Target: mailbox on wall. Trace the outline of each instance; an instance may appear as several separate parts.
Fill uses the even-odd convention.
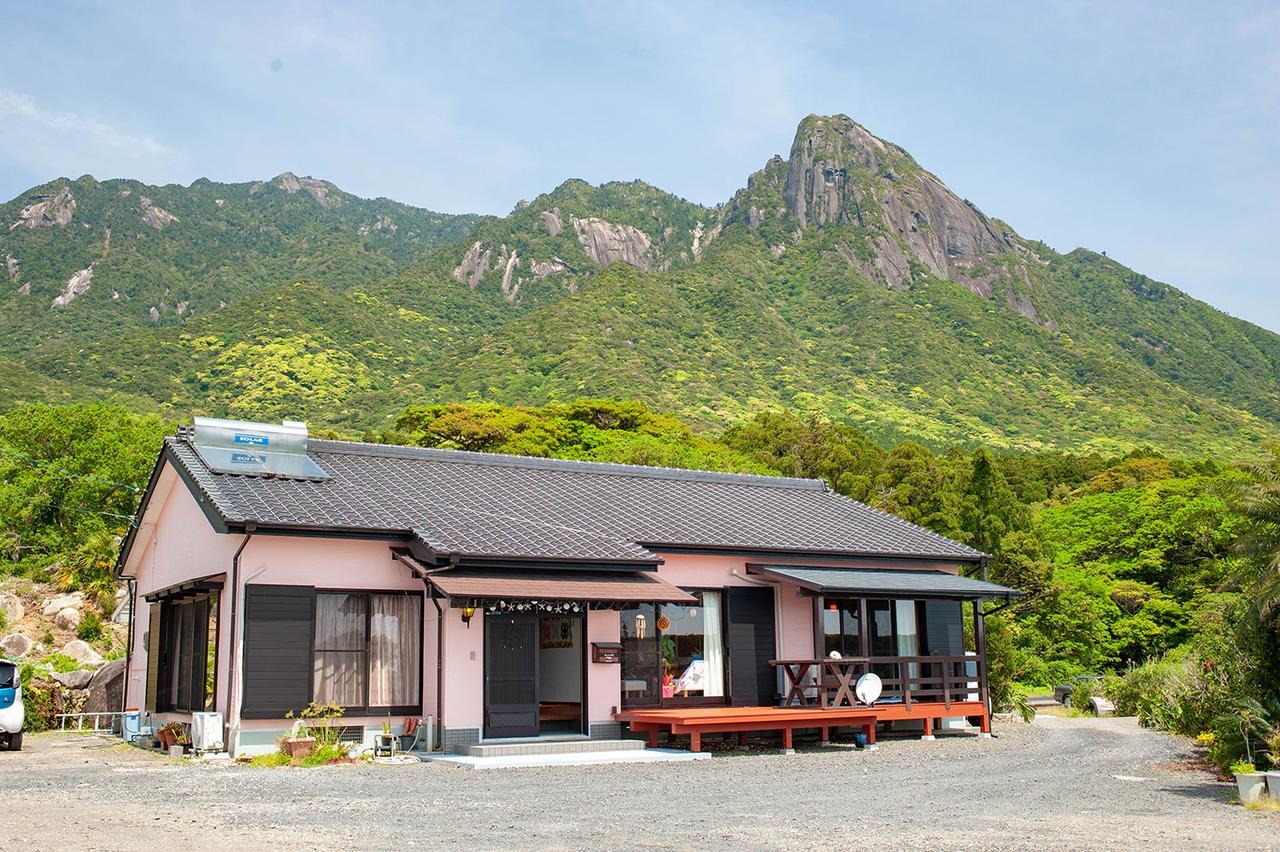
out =
[[[623,647],[621,643],[593,643],[591,644],[592,650],[592,662],[599,663],[617,664],[621,662],[622,650]]]

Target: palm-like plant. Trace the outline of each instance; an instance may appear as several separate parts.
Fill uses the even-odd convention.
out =
[[[85,537],[77,549],[56,567],[55,581],[62,590],[80,590],[90,593],[95,593],[102,589],[114,589],[117,583],[113,570],[121,539],[112,531],[104,528],[96,530]]]
[[[1240,490],[1241,506],[1249,524],[1240,541],[1240,548],[1255,568],[1250,575],[1243,578],[1252,593],[1253,602],[1261,618],[1268,619],[1280,606],[1280,446],[1273,446],[1265,463],[1246,466],[1251,479]]]

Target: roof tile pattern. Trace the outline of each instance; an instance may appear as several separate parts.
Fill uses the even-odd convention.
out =
[[[471,556],[623,562],[655,562],[657,545],[975,560],[980,552],[830,491],[822,481],[520,457],[345,442],[312,440],[307,451],[332,477],[321,482],[212,473],[185,437],[167,439],[173,459],[187,471],[226,522],[404,533],[448,553]]]

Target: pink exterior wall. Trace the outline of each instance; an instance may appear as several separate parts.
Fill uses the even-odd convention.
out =
[[[586,636],[587,648],[587,716],[589,723],[612,722],[614,709],[620,706],[621,692],[621,665],[590,662],[590,643],[597,642],[615,643],[620,641],[620,616],[615,610],[588,611]]]
[[[461,608],[445,609],[444,664],[444,701],[442,709],[443,724],[449,727],[479,727],[483,724],[484,690],[483,648],[484,632],[484,615],[481,609],[476,609],[468,627],[462,620]]]

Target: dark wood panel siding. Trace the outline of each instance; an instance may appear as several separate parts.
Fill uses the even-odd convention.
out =
[[[961,600],[924,600],[925,623],[924,627],[926,651],[929,656],[957,656],[965,654],[963,608]]]
[[[306,707],[312,694],[315,603],[315,588],[300,586],[249,585],[245,591],[245,618],[242,714],[248,718],[279,718],[292,709],[296,712]]]
[[[162,603],[152,603],[149,608],[148,621],[148,629],[146,637],[147,660],[146,679],[145,709],[150,712],[156,712],[158,706],[159,677],[160,663],[160,650],[162,642]]]
[[[731,704],[741,706],[767,706],[775,704],[777,699],[777,677],[774,667],[768,663],[777,656],[776,645],[774,589],[761,587],[729,587],[727,591],[727,646],[729,661],[729,689]]]

